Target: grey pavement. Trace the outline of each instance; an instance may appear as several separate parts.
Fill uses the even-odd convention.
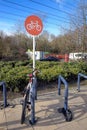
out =
[[[68,103],[69,107],[73,114],[73,120],[70,122],[66,122],[65,118],[64,118],[63,114],[58,112],[58,108],[59,108],[63,107],[64,101],[64,89],[62,89],[61,93],[63,94],[60,96],[58,96],[57,91],[46,93],[39,95],[38,96],[38,100],[35,101],[35,116],[37,120],[36,124],[32,126],[29,123],[29,119],[30,113],[28,113],[28,116],[27,116],[24,124],[22,125],[20,122],[22,107],[20,104],[20,98],[12,100],[11,102],[16,106],[13,108],[9,106],[4,109],[0,110],[0,130],[87,130],[87,94],[87,86],[81,86],[81,91],[79,92],[77,92],[76,88],[70,88],[69,93],[69,99]]]

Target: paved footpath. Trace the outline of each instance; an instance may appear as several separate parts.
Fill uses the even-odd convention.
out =
[[[73,89],[72,87],[69,91],[69,107],[73,113],[73,120],[70,122],[66,122],[64,116],[60,113],[58,113],[58,108],[59,108],[63,107],[64,97],[63,98],[64,92],[64,90],[62,90],[62,95],[60,96],[58,96],[57,91],[55,92],[51,92],[40,95],[38,95],[38,99],[35,104],[35,112],[36,112],[35,116],[37,120],[37,122],[35,125],[31,126],[28,121],[28,116],[26,119],[24,124],[22,126],[20,122],[22,107],[19,102],[20,102],[20,99],[16,99],[12,101],[15,105],[16,104],[14,108],[8,107],[7,107],[4,109],[0,110],[0,130],[87,130],[87,86],[81,86],[81,91],[79,92],[77,92],[75,88]]]

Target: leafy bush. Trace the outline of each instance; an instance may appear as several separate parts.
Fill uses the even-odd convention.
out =
[[[86,62],[71,62],[67,63],[61,62],[46,62],[36,61],[36,68],[40,70],[42,72],[38,74],[38,77],[37,77],[40,82],[46,82],[50,83],[49,82],[58,80],[58,76],[61,75],[68,81],[71,81],[77,79],[78,72],[79,73],[87,74],[87,67]],[[0,81],[5,81],[7,85],[7,89],[8,88],[15,91],[20,91],[24,89],[24,88],[27,84],[29,79],[28,80],[27,74],[31,73],[32,71],[32,64],[33,64],[31,60],[30,61],[26,60],[28,61],[22,61],[16,62],[12,61],[8,62],[0,62]]]

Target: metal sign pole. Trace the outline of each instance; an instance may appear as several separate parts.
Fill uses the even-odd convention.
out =
[[[35,68],[35,36],[33,36],[33,71]]]
[[[27,32],[33,36],[33,72],[35,69],[35,59],[36,61],[35,52],[35,36],[39,35],[42,31],[43,27],[43,24],[41,20],[38,16],[32,15],[30,16],[28,16],[25,21],[25,27]],[[36,88],[34,87],[36,87],[34,82],[36,82],[34,78],[33,80],[34,80],[31,88],[34,90],[32,90],[31,99],[31,118],[30,123],[33,124],[36,122],[35,117],[35,100],[36,92],[35,94]]]

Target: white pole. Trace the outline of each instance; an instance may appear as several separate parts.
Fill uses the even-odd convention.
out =
[[[33,36],[33,71],[35,68],[35,36]]]

